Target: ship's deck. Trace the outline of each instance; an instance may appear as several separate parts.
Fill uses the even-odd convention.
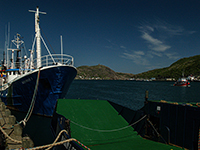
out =
[[[152,150],[158,149],[167,150],[171,150],[182,149],[176,147],[156,142],[145,139],[139,136],[136,131],[134,131],[132,127],[126,127],[129,125],[124,118],[120,115],[118,115],[118,112],[112,107],[108,101],[102,100],[91,100],[69,99],[58,99],[57,112],[60,114],[71,120],[71,136],[84,144],[93,150],[112,149],[119,150],[123,149],[130,150],[134,149],[139,150],[147,150],[145,149]]]

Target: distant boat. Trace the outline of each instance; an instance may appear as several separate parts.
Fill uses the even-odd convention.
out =
[[[179,78],[174,84],[174,86],[182,86],[186,87],[190,85],[190,83],[186,78],[182,77],[183,78]]]
[[[30,10],[35,13],[35,28],[36,36],[35,34],[34,44],[36,40],[36,46],[37,58],[33,60],[34,43],[30,52],[30,58],[24,57],[23,61],[20,56],[21,52],[20,47],[23,42],[19,33],[12,42],[18,47],[14,49],[7,49],[7,61],[5,55],[2,65],[0,81],[0,97],[2,101],[6,104],[8,108],[31,114],[30,112],[44,116],[52,116],[54,109],[56,105],[57,99],[64,98],[68,90],[70,85],[74,79],[77,73],[77,70],[74,66],[74,60],[72,56],[64,54],[62,54],[62,46],[61,49],[61,54],[51,54],[47,47],[45,43],[44,44],[49,54],[41,57],[41,39],[44,43],[44,41],[40,33],[39,22],[39,13],[47,14],[43,12],[39,12],[39,8],[37,7],[36,11]],[[9,51],[13,52],[12,53],[11,62],[8,58]],[[16,58],[13,56],[16,55]]]
[[[191,84],[190,83],[187,78],[184,77],[184,70],[182,73],[182,78],[179,78],[174,84],[174,86],[178,86],[187,87]]]

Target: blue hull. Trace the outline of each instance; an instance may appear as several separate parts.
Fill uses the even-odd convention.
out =
[[[49,67],[45,68],[45,67],[40,69],[40,74],[38,90],[36,96],[35,103],[33,111],[34,114],[36,114],[48,116],[53,116],[54,109],[56,104],[58,98],[59,99],[64,98],[67,93],[68,90],[70,85],[74,79],[77,73],[77,71],[74,67],[70,66],[55,66],[57,65]],[[27,112],[30,106],[34,92],[37,78],[38,74],[38,70],[34,72],[26,75],[13,82],[9,87],[9,88],[4,91],[1,91],[0,93],[2,101],[10,108],[24,112]]]

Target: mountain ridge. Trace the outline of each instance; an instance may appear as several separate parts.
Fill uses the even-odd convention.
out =
[[[148,79],[155,78],[158,80],[162,80],[168,78],[172,78],[177,79],[183,76],[183,72],[186,77],[191,75],[195,76],[199,76],[200,74],[200,55],[196,55],[194,56],[182,58],[177,61],[173,63],[168,67],[161,68],[157,69],[150,70],[142,73],[136,74],[126,73],[116,72],[109,68],[109,67],[102,65],[99,64],[95,66],[83,66],[77,67],[78,72],[76,78],[77,79],[89,79],[116,80],[128,80],[134,78],[141,78]]]
[[[119,73],[114,71],[108,67],[103,65],[97,64],[99,65],[93,66],[83,66],[77,67],[77,71],[78,71],[76,78],[77,79],[89,79],[110,80],[126,80],[130,78],[133,78],[134,76],[134,74],[126,73]]]

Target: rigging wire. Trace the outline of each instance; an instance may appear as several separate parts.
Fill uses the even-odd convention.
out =
[[[54,53],[55,54],[56,54],[48,39],[42,29],[40,25],[40,28],[43,34],[47,40],[47,41]]]

